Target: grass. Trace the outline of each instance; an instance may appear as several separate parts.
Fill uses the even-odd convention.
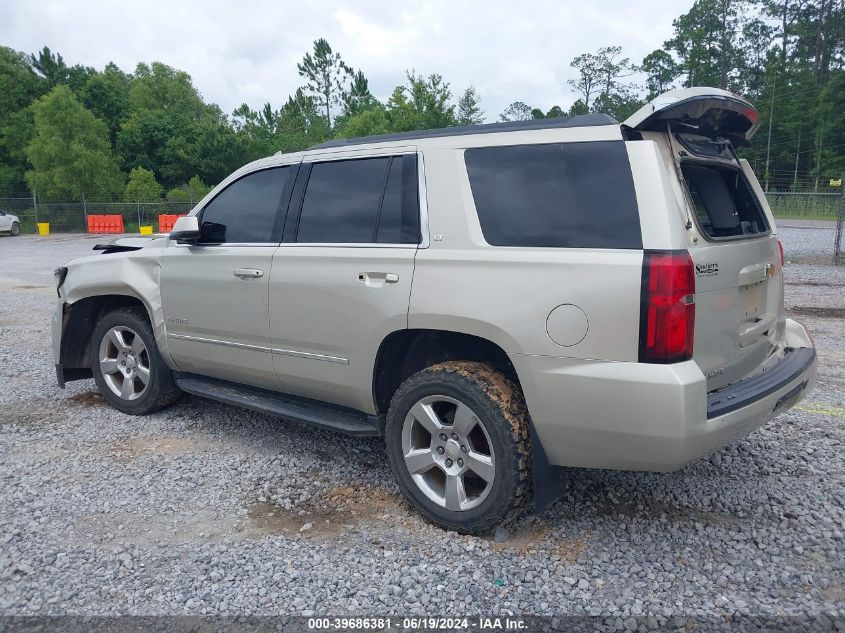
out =
[[[840,196],[787,195],[779,196],[775,194],[768,194],[767,198],[774,217],[780,219],[813,220],[836,220],[843,201]]]

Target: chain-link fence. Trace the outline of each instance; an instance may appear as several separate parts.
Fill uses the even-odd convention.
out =
[[[769,192],[765,195],[776,218],[786,257],[792,262],[845,264],[845,237],[842,232],[845,218],[845,191],[841,193],[813,193]],[[79,202],[38,202],[32,197],[0,198],[0,209],[18,216],[21,220],[21,230],[25,233],[36,233],[36,222],[49,222],[51,232],[87,232],[87,215],[122,214],[126,233],[137,233],[140,226],[152,226],[158,231],[158,214],[186,214],[194,205],[189,202],[127,203]]]
[[[841,193],[768,192],[766,196],[777,222],[779,235],[783,245],[786,259],[793,262],[829,264],[845,264],[845,239],[843,239],[843,220],[845,220],[845,191]]]
[[[0,210],[20,217],[22,233],[36,233],[36,223],[43,222],[50,223],[50,232],[62,232],[83,233],[87,231],[88,215],[121,215],[126,233],[139,233],[139,226],[152,226],[154,231],[158,231],[158,216],[164,214],[186,214],[193,208],[194,204],[189,202],[122,203],[102,202],[53,202],[43,203],[30,198],[0,198]]]

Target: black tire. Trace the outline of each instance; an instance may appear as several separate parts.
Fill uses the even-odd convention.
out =
[[[15,222],[14,222],[11,227],[11,228],[10,232],[11,236],[18,236],[20,233],[20,227],[19,223]]]
[[[171,372],[160,356],[150,323],[145,311],[139,308],[127,307],[116,309],[105,314],[98,322],[93,331],[90,343],[91,368],[96,383],[104,398],[114,407],[122,412],[133,415],[143,415],[151,413],[170,405],[178,399],[182,393],[174,383]],[[140,337],[146,349],[145,361],[149,370],[149,380],[140,394],[133,400],[124,399],[110,387],[101,367],[100,358],[101,343],[111,330],[116,327],[129,329]]]
[[[438,364],[416,373],[403,383],[392,398],[387,417],[385,436],[387,452],[397,483],[408,500],[428,520],[444,528],[470,534],[484,534],[513,519],[521,512],[529,495],[531,467],[528,415],[520,387],[484,363],[455,361]],[[468,406],[482,426],[491,450],[495,473],[486,496],[477,506],[464,510],[451,510],[429,498],[414,480],[405,462],[403,447],[403,428],[413,406],[428,396],[445,396]],[[435,465],[433,472],[436,478],[442,477]],[[432,443],[437,443],[431,434]]]

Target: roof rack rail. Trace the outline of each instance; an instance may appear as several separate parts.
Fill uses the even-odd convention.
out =
[[[310,150],[352,146],[365,144],[431,138],[482,134],[543,129],[620,125],[617,120],[607,114],[593,113],[563,118],[537,119],[524,121],[502,122],[467,126],[443,128],[343,139],[336,139],[312,146]]]

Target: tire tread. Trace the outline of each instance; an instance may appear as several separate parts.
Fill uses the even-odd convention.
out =
[[[488,402],[492,411],[498,414],[511,450],[496,459],[510,459],[509,467],[504,469],[504,480],[499,497],[485,516],[472,522],[447,520],[432,514],[429,509],[406,493],[406,498],[430,521],[442,526],[462,533],[479,534],[488,533],[500,525],[510,522],[521,513],[531,493],[531,458],[528,413],[520,387],[488,364],[474,361],[449,361],[433,365],[406,379],[395,393],[391,401],[385,435],[388,452],[392,456],[390,445],[400,439],[395,436],[400,433],[403,420],[395,419],[402,402],[410,392],[427,383],[437,380],[446,380],[462,389],[479,392]],[[397,475],[400,487],[405,493],[403,483]],[[405,465],[393,463],[394,470]]]

